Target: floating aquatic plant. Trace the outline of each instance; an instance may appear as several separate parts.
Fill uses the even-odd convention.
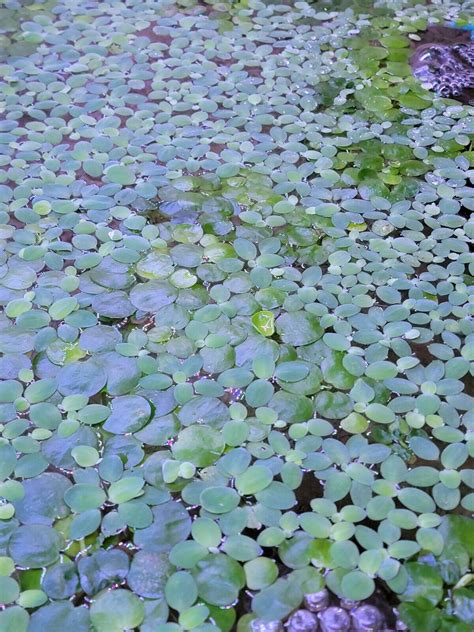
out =
[[[287,619],[295,626],[306,595],[306,610],[319,612],[314,596],[328,589],[341,600],[369,600],[378,586],[391,595],[410,631],[468,632],[472,624],[473,490],[472,399],[468,391],[473,353],[470,301],[474,271],[471,254],[473,195],[472,108],[435,95],[410,75],[411,44],[430,23],[461,15],[469,3],[422,4],[377,2],[372,13],[363,2],[278,4],[250,0],[229,4],[153,1],[78,6],[69,0],[21,8],[9,0],[5,36],[16,43],[1,64],[0,253],[0,432],[0,631],[105,631],[240,630]]]

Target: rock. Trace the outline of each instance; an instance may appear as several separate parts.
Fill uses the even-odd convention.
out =
[[[351,629],[351,622],[349,614],[344,609],[336,607],[329,607],[320,616],[321,632],[349,632]]]
[[[318,612],[328,607],[329,603],[329,593],[326,589],[322,589],[324,590],[314,593],[306,594],[304,600],[306,608],[312,612]]]
[[[340,607],[341,607],[346,610],[351,610],[359,605],[360,602],[352,600],[346,599],[341,599],[340,603]]]
[[[293,614],[290,618],[288,622],[288,632],[316,632],[318,629],[318,620],[315,614],[309,611],[304,609],[300,609]]]
[[[385,624],[383,614],[374,606],[370,605],[364,605],[357,608],[352,614],[355,630],[358,632],[379,632]]]

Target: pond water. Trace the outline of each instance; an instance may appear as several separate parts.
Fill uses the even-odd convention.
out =
[[[474,623],[471,560],[473,555],[472,322],[474,173],[472,83],[451,90],[471,73],[471,31],[452,27],[472,24],[472,2],[302,2],[132,0],[32,2],[7,1],[0,10],[0,306],[0,632],[124,631],[269,632],[470,631]]]

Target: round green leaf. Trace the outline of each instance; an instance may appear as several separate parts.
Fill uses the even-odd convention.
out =
[[[140,625],[144,618],[145,614],[144,604],[138,597],[131,592],[123,589],[117,589],[100,593],[91,605],[90,610],[91,621],[97,632],[120,632],[124,630],[132,629]]]
[[[172,447],[173,455],[181,461],[188,461],[199,467],[205,467],[210,465],[216,461],[224,449],[224,442],[219,432],[205,425],[194,425],[182,430],[179,435],[178,439]]]
[[[356,601],[366,599],[371,596],[371,595],[375,589],[375,585],[372,579],[360,571],[352,571],[343,577],[341,584],[342,593],[345,598]]]

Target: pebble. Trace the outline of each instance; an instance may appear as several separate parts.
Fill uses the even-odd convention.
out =
[[[329,607],[320,616],[321,628],[322,632],[349,632],[351,629],[351,622],[350,617],[344,609],[336,607]]]
[[[379,632],[384,624],[384,618],[379,609],[371,605],[363,605],[352,611],[352,616],[356,632]]]
[[[318,629],[318,620],[316,615],[309,611],[304,609],[300,609],[293,613],[288,622],[288,632],[316,632]]]
[[[306,594],[304,599],[305,607],[312,612],[318,612],[328,607],[329,603],[329,593],[326,589],[322,589],[324,590],[314,593]]]
[[[359,605],[359,602],[357,601],[346,599],[341,599],[340,603],[340,607],[344,609],[349,611],[353,609]]]

